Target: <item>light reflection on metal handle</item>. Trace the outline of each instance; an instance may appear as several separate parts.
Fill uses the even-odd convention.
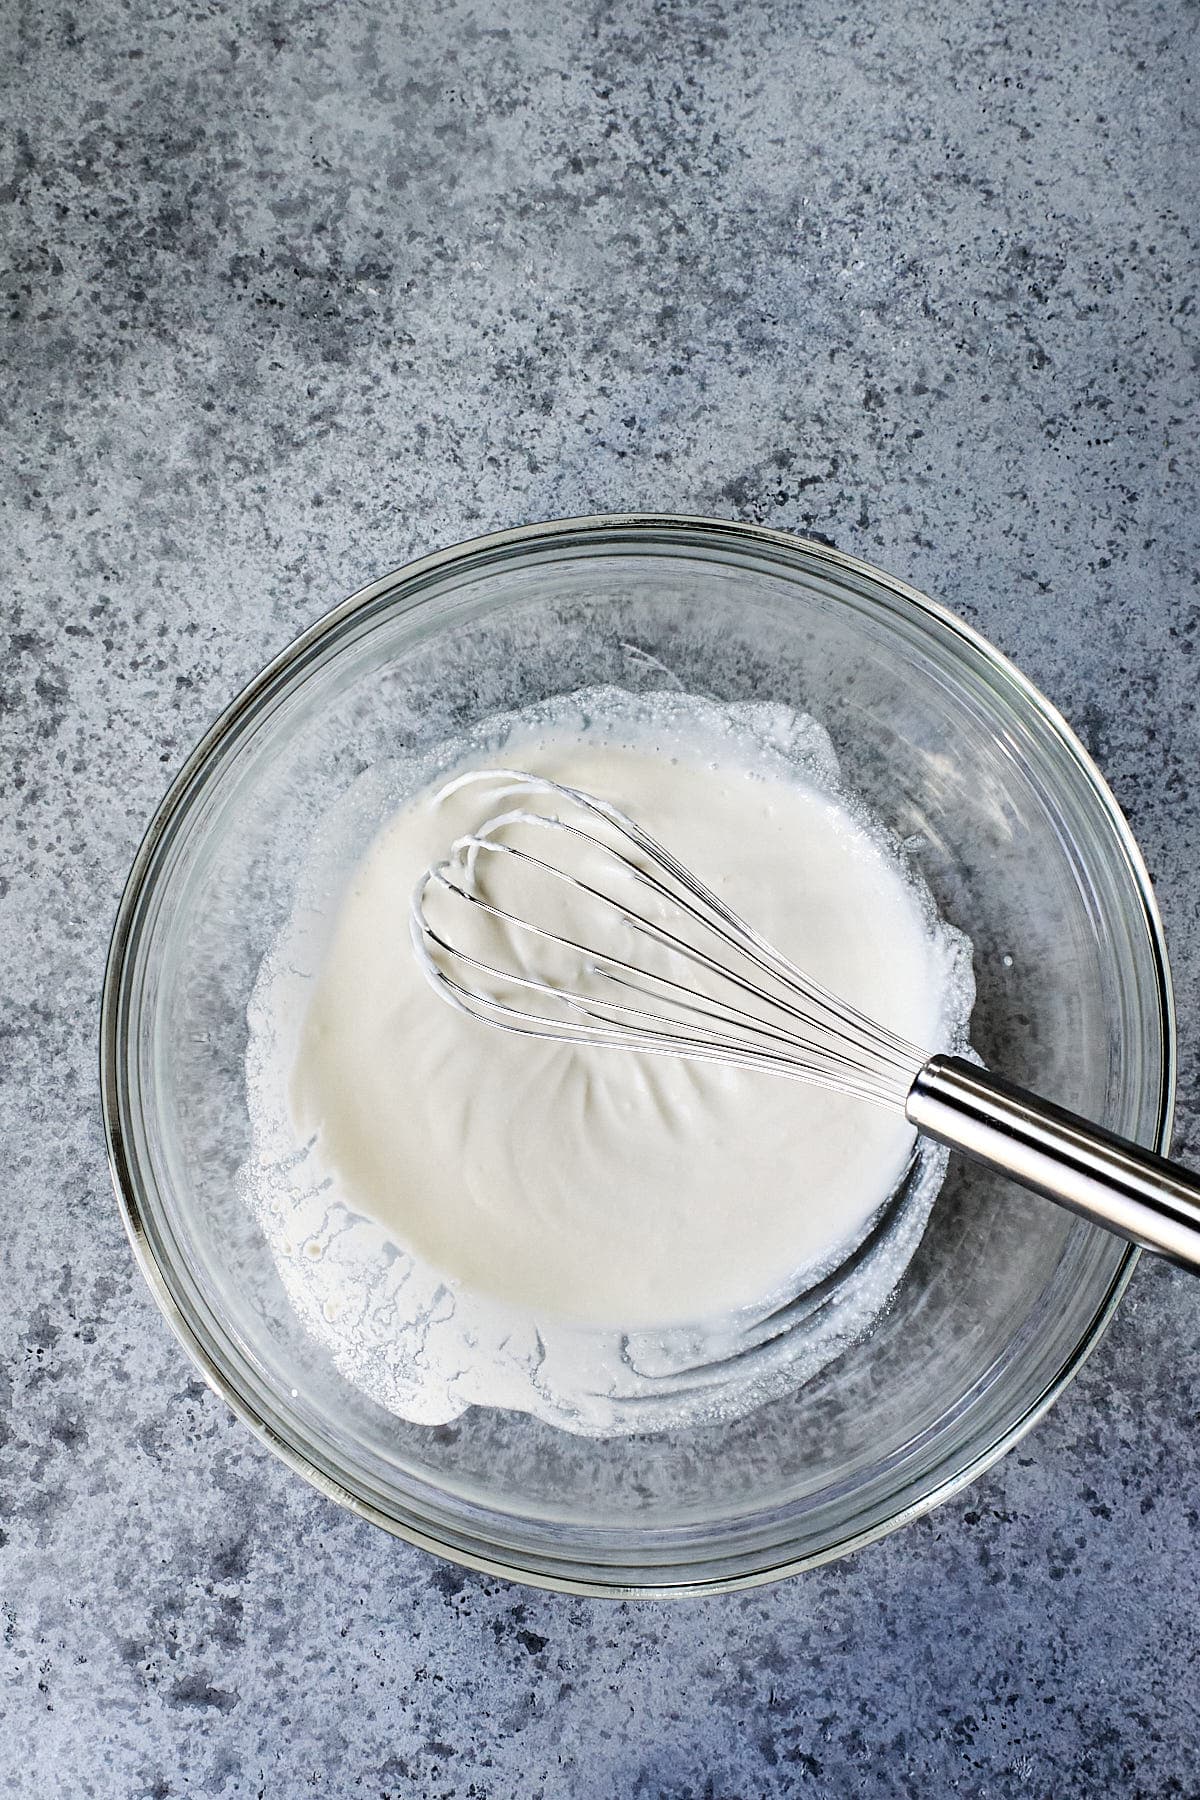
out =
[[[957,1057],[935,1056],[919,1072],[906,1103],[907,1118],[918,1130],[1136,1243],[1200,1273],[1200,1179],[1173,1162],[1146,1151]]]

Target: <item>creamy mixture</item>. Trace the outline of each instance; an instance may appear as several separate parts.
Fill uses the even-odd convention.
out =
[[[943,1163],[914,1164],[914,1135],[901,1113],[778,1077],[709,1063],[588,1049],[501,1033],[451,1008],[430,988],[411,950],[406,909],[417,877],[487,815],[488,795],[469,783],[437,798],[442,781],[406,797],[325,913],[305,909],[306,956],[286,944],[258,984],[250,1084],[265,1123],[257,1201],[311,1318],[315,1265],[335,1260],[318,1315],[345,1367],[396,1410],[433,1423],[472,1402],[524,1407],[579,1430],[633,1429],[618,1416],[622,1397],[664,1380],[675,1418],[689,1415],[687,1373],[743,1351],[764,1320],[861,1246],[888,1199],[907,1178],[916,1227],[894,1228],[866,1286],[849,1278],[824,1337],[823,1361],[886,1299],[920,1233]],[[503,762],[605,796],[633,816],[810,975],[915,1043],[933,1050],[959,1041],[970,998],[964,941],[941,923],[895,851],[838,789],[835,766],[820,728],[770,708],[722,709],[673,697],[595,706],[579,715],[506,724]],[[260,1177],[287,1138],[286,1183]],[[457,766],[495,764],[492,745]],[[762,1396],[744,1376],[742,1405]]]

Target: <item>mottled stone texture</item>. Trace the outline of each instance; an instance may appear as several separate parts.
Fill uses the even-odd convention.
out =
[[[854,1560],[749,1596],[661,1608],[552,1598],[453,1570],[356,1523],[267,1456],[197,1380],[134,1271],[107,1184],[95,1086],[96,1004],[108,929],[138,833],[185,748],[261,661],[349,589],[420,551],[506,523],[613,507],[710,511],[816,532],[909,578],[980,625],[1055,698],[1100,758],[1147,851],[1174,951],[1184,1043],[1178,1145],[1200,1158],[1200,917],[1197,220],[1200,15],[1194,0],[605,1],[173,0],[8,1],[1,9],[4,354],[0,622],[4,1213],[0,1383],[0,1792],[24,1796],[413,1796],[766,1800],[789,1795],[1150,1796],[1200,1794],[1200,1584],[1196,1563],[1200,1287],[1143,1263],[1118,1322],[1076,1386],[1025,1445],[963,1497]]]

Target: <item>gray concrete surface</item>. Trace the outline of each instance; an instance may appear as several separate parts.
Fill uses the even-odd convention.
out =
[[[848,1562],[752,1595],[658,1609],[548,1597],[449,1569],[353,1521],[271,1460],[195,1378],[131,1266],[105,1172],[95,1079],[97,996],[112,911],[141,826],[195,735],[273,650],[351,588],[419,551],[504,523],[611,507],[712,511],[820,533],[946,599],[1012,654],[1082,730],[1129,812],[1157,881],[1175,961],[1184,1044],[1177,1144],[1200,1160],[1198,484],[1198,9],[1193,0],[811,3],[273,0],[92,0],[0,6],[4,340],[0,634],[3,1208],[0,1320],[0,1792],[24,1796],[401,1796],[762,1800],[795,1795],[1200,1795],[1200,1576],[1196,1559],[1200,1288],[1144,1262],[1115,1328],[1066,1399],[1014,1455],[953,1504]]]

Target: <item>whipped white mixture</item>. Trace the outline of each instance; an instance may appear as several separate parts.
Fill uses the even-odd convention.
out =
[[[603,1433],[729,1415],[808,1375],[869,1323],[911,1256],[945,1164],[941,1152],[915,1143],[902,1113],[752,1070],[508,1036],[452,1009],[428,986],[408,940],[407,903],[420,874],[487,814],[488,795],[473,783],[436,798],[446,776],[498,761],[604,796],[634,817],[810,976],[928,1050],[961,1045],[971,996],[966,942],[943,923],[887,838],[842,791],[823,731],[778,707],[721,708],[708,701],[597,691],[528,717],[498,721],[487,742],[451,747],[434,782],[408,792],[336,897],[325,869],[263,970],[251,1010],[250,1087],[261,1145],[251,1191],[295,1305],[326,1339],[344,1372],[404,1417],[437,1424],[472,1403],[520,1407],[575,1430]],[[397,768],[395,789],[428,770]]]

